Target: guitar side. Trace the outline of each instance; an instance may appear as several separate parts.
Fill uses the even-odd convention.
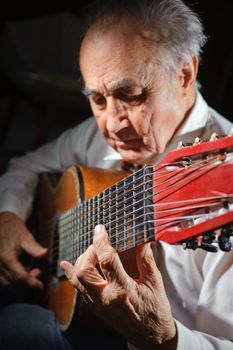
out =
[[[77,207],[80,200],[87,200],[127,176],[127,172],[92,168],[78,167],[70,167],[60,178],[58,182],[54,184],[52,182],[52,177],[47,174],[42,175],[38,191],[39,221],[40,242],[49,249],[49,253],[47,258],[49,262],[46,266],[45,274],[47,279],[45,291],[42,300],[43,305],[54,311],[58,319],[62,329],[64,331],[68,328],[72,320],[75,310],[77,299],[77,295],[73,287],[65,276],[59,277],[56,276],[56,260],[58,252],[54,256],[54,250],[59,249],[54,247],[59,239],[58,233],[56,229],[56,218],[59,213],[63,213],[70,209]]]

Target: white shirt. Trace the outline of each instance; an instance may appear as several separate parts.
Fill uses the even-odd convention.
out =
[[[174,246],[163,243],[157,243],[154,249],[155,259],[162,274],[167,294],[171,305],[173,317],[176,321],[178,333],[178,343],[177,350],[233,350],[233,251],[226,253],[220,251],[216,253],[208,253],[202,250],[188,251],[179,246]],[[56,140],[40,148],[36,151],[27,153],[24,157],[12,159],[7,173],[0,178],[0,212],[7,211],[13,212],[25,221],[30,214],[34,192],[38,179],[38,173],[46,171],[62,171],[74,164],[80,164],[88,166],[116,169],[120,167],[121,156],[108,145],[98,129],[94,117],[88,119],[76,127],[66,131]],[[216,132],[220,134],[228,134],[233,125],[208,106],[198,92],[196,102],[190,114],[166,149],[166,153],[170,150],[176,148],[179,141],[192,142],[196,137],[209,138],[212,132]],[[165,153],[158,156],[157,161],[163,158]]]

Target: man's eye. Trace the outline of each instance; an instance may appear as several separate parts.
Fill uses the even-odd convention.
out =
[[[137,94],[130,94],[123,92],[118,92],[117,97],[118,98],[123,101],[130,104],[131,105],[139,105],[145,101],[147,97],[148,94],[147,93],[144,89],[141,93]]]
[[[102,95],[93,95],[91,98],[94,103],[99,106],[102,106],[106,104],[106,100],[104,96]]]

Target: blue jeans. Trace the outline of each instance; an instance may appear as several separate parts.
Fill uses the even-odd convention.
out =
[[[62,334],[58,323],[54,315],[54,313],[37,305],[18,303],[14,304],[10,304],[0,309],[0,350],[14,350],[18,349],[27,350],[40,350],[71,350],[72,348],[66,339]]]
[[[53,312],[37,305],[21,303],[13,303],[3,306],[0,310],[0,350],[83,350],[92,350],[96,348],[104,350],[124,350],[128,349],[126,340],[113,331],[107,332],[80,331],[77,327],[70,328],[66,335],[61,332],[59,324]]]

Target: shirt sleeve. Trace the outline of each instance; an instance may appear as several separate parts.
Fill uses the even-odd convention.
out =
[[[93,123],[93,118],[90,118],[85,121],[76,127],[65,131],[62,135],[55,140],[42,146],[35,151],[26,153],[24,156],[16,158],[12,158],[9,163],[8,169],[6,173],[0,177],[0,212],[4,212],[7,211],[15,214],[24,221],[28,218],[31,212],[34,194],[38,181],[38,174],[44,172],[62,172],[68,167],[75,164],[85,164],[85,160],[86,150],[90,142],[92,136],[96,129],[95,123]]]
[[[178,334],[178,341],[177,346],[175,350],[233,350],[233,342],[223,339],[217,338],[213,336],[201,332],[193,331],[186,327],[178,321],[176,319],[176,326]],[[129,343],[128,344],[128,350],[138,350],[135,346]]]
[[[177,330],[178,334],[178,342],[176,350],[183,350],[187,349],[192,350],[232,350],[233,348],[233,342],[230,341],[225,339],[221,339],[201,332],[191,330],[183,325],[178,321],[176,321]]]

